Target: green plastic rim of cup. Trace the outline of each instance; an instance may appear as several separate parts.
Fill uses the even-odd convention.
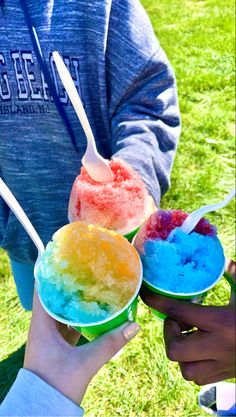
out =
[[[140,258],[138,254],[140,266],[140,275],[136,290],[131,298],[123,308],[111,316],[106,319],[94,322],[87,323],[73,322],[69,320],[63,318],[52,312],[44,303],[38,291],[38,295],[41,303],[46,312],[57,321],[67,325],[74,328],[84,336],[87,340],[92,340],[106,332],[122,324],[126,321],[133,321],[136,319],[137,311],[138,300],[138,296],[142,282],[143,273],[142,268],[142,263]],[[37,287],[37,279],[36,281],[36,289]]]

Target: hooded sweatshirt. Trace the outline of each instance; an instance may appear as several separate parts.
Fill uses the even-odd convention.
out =
[[[167,190],[170,180],[170,173],[180,132],[180,122],[174,74],[166,56],[158,43],[147,15],[138,0],[23,0],[38,38],[45,63],[66,116],[67,125],[58,110],[50,88],[37,58],[22,8],[22,0],[5,0],[5,5],[0,11],[0,175],[15,195],[38,232],[44,243],[48,242],[55,231],[67,222],[67,207],[71,187],[80,170],[82,157],[86,148],[86,139],[81,126],[58,76],[51,52],[57,50],[62,55],[80,95],[94,134],[99,152],[106,158],[117,157],[122,158],[132,165],[141,176],[148,190],[158,205],[162,194]],[[83,410],[37,376],[26,370],[21,370],[12,388],[0,408],[0,416],[39,416],[79,416],[83,414]],[[7,250],[11,259],[24,263],[33,263],[37,255],[34,245],[4,201],[0,198],[0,246]]]
[[[130,163],[142,178],[148,190],[158,205],[162,194],[166,191],[169,185],[171,169],[180,131],[180,122],[174,74],[169,62],[158,42],[146,13],[138,0],[24,0],[39,41],[45,63],[75,139],[74,143],[53,99],[47,80],[38,61],[22,8],[22,0],[6,0],[5,5],[0,12],[0,174],[24,209],[45,244],[49,241],[56,230],[68,222],[67,211],[70,192],[73,182],[80,171],[82,157],[86,148],[86,137],[60,80],[51,53],[56,50],[61,54],[70,72],[82,100],[96,140],[98,150],[104,158],[119,157]],[[33,263],[38,255],[34,245],[4,201],[0,198],[0,246],[7,250],[12,260],[25,263]]]

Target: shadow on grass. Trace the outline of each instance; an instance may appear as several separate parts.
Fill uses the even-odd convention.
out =
[[[19,349],[8,356],[7,358],[0,362],[0,403],[1,403],[9,390],[15,379],[20,368],[22,367],[24,358],[25,348],[25,344],[19,348]]]

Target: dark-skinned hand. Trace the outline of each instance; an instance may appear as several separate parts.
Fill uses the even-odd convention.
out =
[[[224,306],[204,306],[178,300],[151,293],[147,289],[143,287],[141,293],[141,297],[145,304],[169,316],[164,323],[164,337],[167,356],[170,360],[178,362],[183,376],[187,381],[193,381],[199,385],[203,385],[235,377],[236,373],[235,354],[235,306],[231,297],[231,304]]]

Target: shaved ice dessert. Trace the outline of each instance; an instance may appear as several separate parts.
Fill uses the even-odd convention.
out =
[[[201,219],[193,231],[189,234],[185,234],[180,228],[188,214],[181,211],[174,210],[170,211],[159,210],[151,215],[149,219],[142,226],[135,238],[134,245],[138,251],[142,260],[144,280],[149,284],[162,292],[166,292],[170,294],[191,294],[203,292],[213,286],[218,278],[223,274],[225,259],[222,247],[216,232],[216,228],[205,219]]]
[[[113,175],[113,181],[106,183],[96,182],[90,177],[84,167],[81,168],[81,173],[76,179],[73,185],[70,197],[68,213],[69,221],[73,222],[79,220],[88,224],[92,224],[107,228],[107,229],[114,230],[122,234],[127,234],[134,230],[142,224],[146,216],[148,193],[142,180],[130,165],[123,161],[116,159],[108,161]]]
[[[138,292],[141,279],[141,262],[135,249],[124,237],[114,232],[78,221],[67,225],[58,230],[53,236],[52,240],[46,247],[36,271],[36,286],[43,305],[51,312],[60,317],[71,322],[83,324],[105,320],[124,308],[127,304]]]

